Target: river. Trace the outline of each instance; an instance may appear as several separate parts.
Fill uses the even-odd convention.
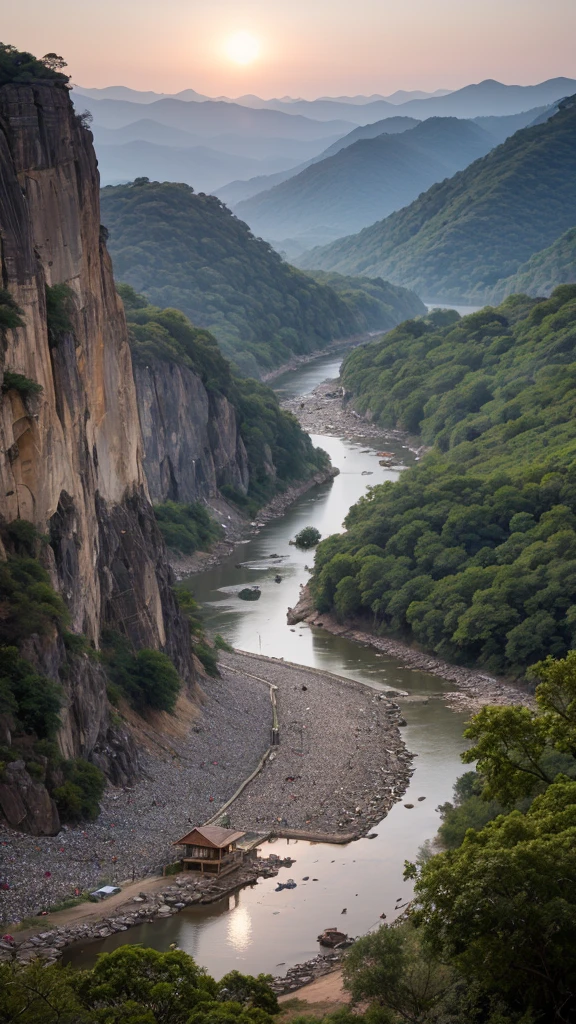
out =
[[[359,680],[376,689],[398,688],[419,699],[402,706],[408,724],[401,732],[409,750],[415,753],[413,778],[406,795],[376,828],[377,839],[363,839],[345,847],[281,840],[263,846],[262,853],[290,854],[296,861],[292,868],[280,870],[279,879],[295,878],[297,889],[275,892],[277,879],[264,880],[219,903],[187,909],[170,918],[143,925],[66,954],[64,960],[85,966],[93,963],[96,953],[113,949],[127,941],[165,949],[174,941],[217,979],[233,968],[248,973],[283,974],[289,967],[313,957],[319,950],[315,937],[327,926],[340,926],[351,935],[359,935],[379,925],[381,913],[390,921],[412,893],[411,885],[402,879],[404,859],[415,859],[420,846],[436,832],[439,821],[437,805],[451,798],[453,781],[463,770],[459,757],[464,745],[462,734],[465,716],[448,709],[441,695],[456,686],[371,650],[307,625],[287,627],[286,609],[297,602],[300,584],[307,580],[314,553],[301,551],[288,543],[304,525],[315,525],[324,536],[339,531],[348,508],[373,484],[397,477],[414,459],[408,449],[396,442],[314,436],[312,441],[326,450],[341,473],[332,483],[315,488],[294,504],[284,516],[265,525],[222,564],[195,576],[187,582],[205,608],[206,626],[240,649],[286,659]],[[284,398],[305,394],[323,380],[337,376],[342,357],[332,354],[277,379],[273,387]],[[258,602],[241,602],[234,593],[244,585],[257,583],[263,592]],[[381,467],[376,452],[381,446],[397,455],[393,469]],[[278,572],[283,582],[273,581]]]

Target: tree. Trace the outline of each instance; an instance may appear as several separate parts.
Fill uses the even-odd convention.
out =
[[[67,62],[60,56],[52,52],[45,55],[41,58],[41,62],[51,71],[60,71],[67,66]]]
[[[351,948],[344,963],[344,985],[351,993],[354,1004],[368,1000],[393,1013],[393,1018],[416,1024],[430,1020],[432,1011],[443,999],[452,985],[454,978],[453,969],[444,965],[422,945],[418,933],[410,923],[395,927],[383,926],[376,931],[357,940]]]
[[[533,667],[532,674],[541,680],[535,692],[536,708],[518,707],[485,707],[474,717],[464,733],[465,737],[476,742],[461,756],[465,763],[477,762],[477,770],[485,781],[483,796],[489,799],[497,799],[507,806],[513,805],[516,800],[542,790],[553,781],[560,771],[572,776],[576,770],[576,651],[570,651],[564,659],[556,660],[550,657]]]
[[[295,542],[296,546],[300,548],[307,549],[314,547],[318,544],[321,538],[320,532],[314,527],[309,526],[304,528],[296,535]]]
[[[417,919],[423,926],[425,940],[437,956],[452,963],[471,984],[478,985],[487,996],[502,999],[507,1007],[519,1014],[532,1012],[536,1020],[570,1022],[576,1010],[576,963],[572,954],[576,941],[576,855],[576,782],[558,781],[536,799],[525,814],[516,810],[489,823],[480,832],[468,831],[460,848],[432,857],[422,868],[416,882]]]

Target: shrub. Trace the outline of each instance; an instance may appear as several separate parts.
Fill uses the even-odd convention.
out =
[[[57,804],[61,820],[68,823],[73,823],[82,820],[95,820],[99,813],[99,802],[102,796],[106,785],[106,781],[103,773],[98,767],[81,758],[63,762],[63,769],[65,777],[64,783],[53,791],[53,796]]]
[[[17,647],[0,647],[1,664],[0,673],[0,697],[14,714],[20,727],[24,732],[36,735],[39,739],[48,738],[54,735],[60,724],[59,714],[63,697],[61,687],[55,681],[37,673],[30,663],[20,656]]]
[[[9,44],[0,43],[0,86],[9,82],[22,83],[28,83],[36,79],[51,80],[55,82],[65,83],[69,81],[69,77],[61,71],[66,66],[66,62],[56,54],[50,53],[39,59],[27,52],[21,51]]]
[[[20,326],[24,326],[24,322],[22,319],[23,312],[7,290],[0,288],[0,333],[7,329],[14,329]]]
[[[321,539],[321,534],[315,527],[309,526],[301,530],[296,536],[295,541],[296,546],[303,549],[308,549],[316,546]]]
[[[23,519],[17,519],[8,523],[3,530],[7,545],[11,547],[16,555],[34,557],[37,551],[39,543],[42,539],[42,536],[31,521]]]
[[[69,614],[63,600],[52,588],[49,575],[36,559],[28,557],[14,557],[0,563],[0,603],[2,607],[2,614],[0,618],[0,643],[14,644],[36,633],[49,636],[57,626],[62,626],[68,622]]]
[[[1,389],[3,393],[13,390],[17,392],[24,400],[43,391],[42,385],[22,374],[9,370],[5,369]]]
[[[119,691],[127,697],[133,707],[140,712],[149,709],[173,712],[181,685],[181,681],[177,671],[169,657],[162,652],[150,649],[142,649],[136,653],[132,651],[126,638],[108,630],[103,636],[103,657],[111,683],[116,688],[113,692],[115,697]]]
[[[47,324],[49,341],[52,346],[56,346],[65,334],[73,331],[71,316],[74,306],[74,294],[71,288],[65,284],[57,284],[53,286],[46,286],[46,302]]]
[[[194,652],[201,662],[208,675],[215,677],[219,675],[218,666],[218,655],[216,650],[203,642],[197,642],[194,646]]]
[[[212,518],[204,505],[199,502],[184,504],[168,501],[155,507],[154,511],[161,532],[165,542],[168,547],[182,554],[191,554],[198,550],[206,550],[222,537],[222,529]]]
[[[234,649],[220,634],[216,634],[214,638],[214,647],[218,650],[222,650],[230,653],[234,653]]]

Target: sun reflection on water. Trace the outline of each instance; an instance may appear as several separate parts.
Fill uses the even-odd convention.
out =
[[[242,906],[237,906],[229,915],[227,931],[227,940],[229,944],[239,951],[243,951],[250,945],[252,937],[252,922],[248,907]]]

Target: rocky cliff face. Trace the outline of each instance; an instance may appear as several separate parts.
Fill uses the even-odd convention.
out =
[[[249,481],[248,460],[244,444],[239,434],[235,409],[225,397],[208,393],[199,376],[185,366],[158,360],[150,360],[144,365],[135,364],[134,369],[144,449],[144,466],[152,500],[159,503],[168,500],[186,502],[217,496],[219,488],[227,483],[243,493],[247,492]]]
[[[160,648],[171,656],[186,682],[194,683],[188,632],[176,609],[164,547],[155,522],[142,463],[142,446],[128,338],[122,306],[115,291],[110,261],[100,231],[98,172],[90,134],[75,115],[65,87],[41,82],[28,85],[5,85],[0,88],[0,234],[1,284],[23,309],[24,327],[6,331],[0,347],[0,384],[7,369],[24,375],[42,385],[42,394],[24,400],[15,389],[0,394],[0,515],[6,523],[17,518],[29,519],[50,539],[44,557],[55,585],[70,609],[72,631],[83,632],[96,645],[106,624],[124,631],[137,646]],[[103,672],[84,656],[76,658],[65,684],[67,699],[59,741],[64,755],[92,757],[116,781],[123,781],[135,772],[135,757],[129,739],[110,724]],[[45,285],[66,284],[72,291],[72,330],[61,334],[55,344],[48,336]],[[66,653],[56,638],[29,652],[43,671],[58,679]]]

